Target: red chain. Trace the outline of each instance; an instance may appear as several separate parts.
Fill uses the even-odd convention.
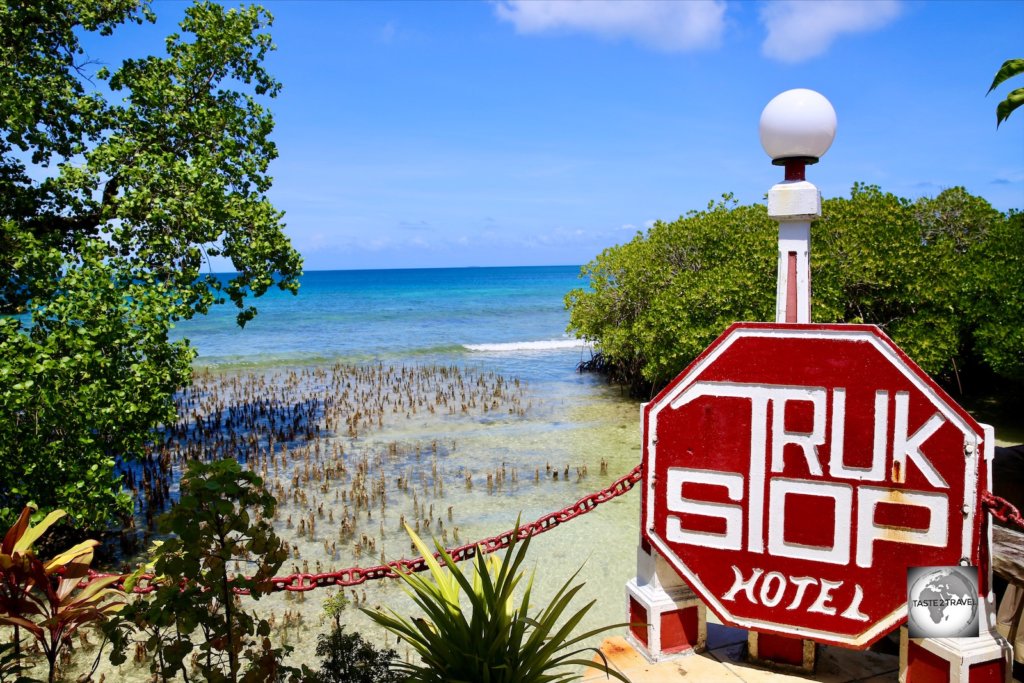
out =
[[[1015,506],[1005,499],[995,495],[988,491],[983,491],[981,500],[982,505],[993,517],[1002,522],[1009,522],[1019,529],[1024,530],[1024,517],[1021,513]]]
[[[456,562],[476,557],[478,547],[482,553],[487,554],[508,547],[516,539],[521,540],[541,534],[590,511],[602,504],[627,493],[641,478],[641,465],[637,466],[604,489],[581,498],[572,505],[555,512],[545,514],[536,520],[500,534],[480,541],[451,548],[446,550]],[[326,586],[348,587],[383,578],[397,578],[399,573],[419,572],[428,568],[423,556],[412,559],[402,559],[366,568],[353,567],[319,574],[302,573],[272,578],[270,591],[303,592]],[[152,574],[144,574],[133,588],[133,593],[149,593],[157,589],[157,583]],[[90,571],[86,584],[99,578],[116,576],[120,578],[112,587],[122,588],[127,575],[106,574]],[[244,595],[250,592],[246,589],[235,588],[235,593]]]
[[[630,491],[641,478],[641,465],[637,466],[606,488],[579,499],[576,503],[561,510],[544,515],[534,521],[492,537],[477,542],[446,549],[455,562],[474,558],[478,551],[488,554],[507,547],[516,539],[521,540],[541,534],[590,511],[598,506]],[[270,579],[271,591],[303,592],[326,586],[348,587],[383,578],[397,578],[399,573],[419,572],[428,568],[423,556],[412,559],[403,559],[365,568],[353,567],[319,574],[301,573]],[[985,490],[981,497],[982,507],[1000,522],[1009,522],[1024,531],[1024,515],[1008,501]],[[144,574],[133,588],[133,593],[149,593],[157,589],[153,574]],[[122,588],[127,575],[104,574],[90,570],[88,579],[83,586],[95,579],[112,576],[120,577],[113,587]],[[237,594],[249,594],[247,589],[234,589]]]

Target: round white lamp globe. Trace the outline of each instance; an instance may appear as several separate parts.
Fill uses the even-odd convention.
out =
[[[786,160],[798,160],[813,164],[828,150],[834,139],[837,123],[835,110],[827,99],[817,92],[807,89],[792,89],[779,94],[766,105],[760,119],[760,140],[764,149],[776,165],[784,165]]]

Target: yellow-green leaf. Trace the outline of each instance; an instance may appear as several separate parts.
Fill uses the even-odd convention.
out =
[[[51,512],[38,524],[28,529],[14,545],[13,552],[24,552],[30,549],[36,540],[40,537],[57,521],[65,516],[65,512],[59,509]]]

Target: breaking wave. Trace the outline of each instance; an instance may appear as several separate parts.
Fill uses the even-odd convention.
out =
[[[466,350],[476,352],[507,352],[542,351],[576,349],[587,349],[591,346],[588,342],[576,339],[556,339],[558,340],[527,341],[500,343],[466,344],[462,345]]]

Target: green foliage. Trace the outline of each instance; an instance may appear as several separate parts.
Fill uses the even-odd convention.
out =
[[[97,541],[85,541],[45,562],[31,550],[35,542],[66,513],[60,510],[51,513],[35,526],[29,525],[34,508],[26,507],[22,511],[16,523],[9,529],[0,545],[0,625],[13,627],[13,654],[4,667],[15,671],[20,665],[20,633],[22,629],[35,639],[47,660],[49,682],[56,680],[58,657],[76,631],[84,625],[102,622],[125,605],[124,594],[119,590],[110,587],[119,577],[113,576],[91,580],[85,588],[79,588],[79,583],[87,576]]]
[[[318,641],[316,651],[318,657],[324,658],[320,670],[308,680],[322,683],[396,683],[400,680],[398,674],[390,669],[397,658],[395,650],[378,650],[356,633],[349,634],[344,632],[344,627],[338,626],[328,634],[323,634]]]
[[[326,615],[334,620],[335,624],[335,629],[341,628],[340,620],[342,612],[346,609],[350,602],[345,595],[343,587],[324,600],[323,605],[323,610]]]
[[[266,520],[271,517],[277,501],[263,489],[259,476],[242,470],[233,459],[206,464],[191,460],[181,483],[181,495],[178,504],[159,519],[160,532],[174,535],[154,549],[152,568],[162,581],[155,592],[130,604],[106,629],[114,645],[110,660],[117,665],[126,660],[125,651],[134,641],[134,631],[140,631],[145,649],[155,655],[150,670],[166,679],[183,672],[192,650],[197,650],[198,671],[209,681],[271,681],[284,673],[280,660],[284,651],[273,648],[269,640],[270,626],[266,620],[258,620],[244,610],[234,590],[249,590],[251,599],[258,599],[272,588],[269,582],[287,557],[287,550]],[[182,577],[189,581],[178,584]]]
[[[927,373],[949,379],[962,368],[982,365],[1005,377],[1024,377],[1022,351],[1024,292],[1021,288],[1021,214],[1002,214],[961,188],[948,189],[934,198],[910,201],[858,183],[848,197],[824,201],[822,218],[812,226],[812,319],[819,322],[869,323],[881,326]],[[608,249],[583,268],[581,276],[590,278],[590,289],[576,289],[566,297],[572,331],[595,342],[605,359],[634,392],[659,388],[680,372],[733,321],[774,319],[777,230],[762,206],[741,207],[724,201],[666,224],[660,222],[628,243]]]
[[[466,576],[439,542],[435,539],[436,554],[444,564],[444,569],[423,541],[407,526],[407,531],[430,568],[430,579],[412,573],[401,575],[407,591],[424,613],[423,617],[406,618],[393,610],[362,610],[371,618],[414,648],[422,661],[413,663],[399,662],[394,666],[411,683],[533,683],[577,680],[578,676],[564,667],[591,667],[626,682],[620,674],[579,655],[594,648],[573,648],[582,641],[613,627],[599,628],[577,636],[572,635],[594,603],[590,603],[572,614],[567,612],[570,603],[583,585],[570,586],[576,573],[560,588],[547,607],[535,615],[529,615],[533,576],[526,583],[518,606],[515,594],[523,576],[521,569],[531,539],[513,543],[502,558],[477,551],[472,578]],[[461,596],[469,602],[468,610],[463,608]]]
[[[636,394],[647,386],[659,386],[671,379],[734,320],[760,320],[774,314],[776,225],[768,219],[764,206],[739,207],[729,194],[720,201],[709,205],[706,211],[694,211],[672,223],[657,222],[646,234],[638,234],[631,242],[607,249],[582,269],[581,277],[590,279],[590,290],[575,289],[565,299],[570,311],[570,329],[582,337],[596,342],[614,369],[619,380],[628,383]]]
[[[850,199],[833,199],[823,202],[823,217],[812,229],[813,319],[822,322],[872,323],[880,326],[927,372],[935,374],[949,370],[950,359],[956,357],[960,348],[962,311],[956,311],[960,298],[956,291],[963,279],[965,263],[956,245],[969,243],[980,226],[970,220],[962,230],[948,225],[942,209],[951,194],[917,205],[871,186],[854,185]]]
[[[969,283],[967,300],[969,304],[973,347],[983,363],[1002,376],[1024,382],[1024,296],[1021,283],[1024,283],[1024,213],[1012,210],[1007,218],[995,223],[984,241],[974,245],[969,253],[972,262],[978,264]]]
[[[63,273],[61,290],[33,306],[31,320],[25,323],[16,318],[0,318],[0,519],[7,519],[29,501],[46,507],[63,506],[83,528],[102,528],[112,513],[130,514],[132,503],[114,477],[115,456],[128,457],[144,453],[153,425],[175,420],[173,392],[190,378],[192,352],[185,342],[170,343],[167,336],[170,326],[167,287],[142,273],[135,275],[130,263],[116,256],[100,240],[91,240]]]
[[[207,1],[187,8],[180,33],[167,37],[165,54],[131,58],[97,69],[79,43],[88,32],[107,36],[121,25],[154,19],[146,0],[41,0],[0,6],[0,121],[0,317],[0,369],[0,521],[12,521],[27,502],[66,509],[76,525],[95,528],[129,509],[129,502],[112,475],[114,459],[142,453],[152,428],[173,418],[172,391],[189,381],[190,349],[167,339],[171,326],[229,298],[239,310],[239,325],[256,314],[247,301],[274,286],[295,292],[302,262],[284,235],[282,217],[265,196],[271,183],[267,165],[278,155],[270,136],[274,122],[265,105],[281,88],[262,66],[270,49],[269,15],[259,7],[228,9]],[[237,274],[225,281],[202,272],[210,257],[228,258]]]
[[[997,105],[997,127],[1010,116],[1010,114],[1024,103],[1024,88],[1017,88],[1009,93],[1005,99]],[[1004,62],[994,78],[987,94],[1008,79],[1024,73],[1024,59],[1011,59]]]

